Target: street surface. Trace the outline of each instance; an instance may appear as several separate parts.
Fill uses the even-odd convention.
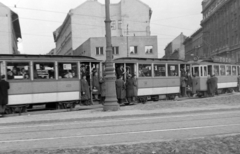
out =
[[[131,143],[148,142],[178,139],[195,138],[215,135],[240,134],[240,110],[235,111],[228,111],[188,114],[161,116],[156,116],[124,118],[119,118],[104,120],[81,121],[69,122],[66,121],[62,122],[44,123],[38,124],[34,123],[30,124],[23,124],[3,126],[0,127],[0,151],[4,153],[4,151],[24,150],[43,149],[74,148],[119,144]]]

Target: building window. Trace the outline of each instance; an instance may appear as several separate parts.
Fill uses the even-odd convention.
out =
[[[111,30],[116,30],[116,21],[114,19],[111,23]]]
[[[10,80],[19,80],[30,79],[30,67],[29,63],[25,62],[18,62],[20,63],[16,62],[7,62],[7,79]]]
[[[137,48],[137,46],[131,46],[130,49],[130,54],[137,54],[138,53]]]
[[[153,46],[145,46],[145,53],[148,54],[152,54],[153,52]]]
[[[103,47],[96,47],[96,55],[103,55]]]
[[[118,29],[121,30],[122,28],[122,21],[120,20],[118,20]]]
[[[116,47],[112,47],[113,56],[114,55],[119,55],[119,47],[117,45]]]

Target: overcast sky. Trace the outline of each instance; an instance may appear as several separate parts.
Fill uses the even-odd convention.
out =
[[[20,19],[20,23],[22,35],[22,49],[21,53],[30,54],[45,54],[55,47],[52,32],[61,25],[65,18],[67,13],[70,9],[74,8],[86,1],[87,0],[0,0],[0,2],[10,7],[14,12],[18,13]],[[164,49],[169,42],[170,42],[182,32],[184,35],[188,36],[195,32],[200,27],[200,23],[202,18],[201,11],[201,4],[202,0],[141,0],[152,8],[153,13],[151,21],[151,33],[158,36],[158,43],[159,57],[162,57],[164,54]],[[113,3],[119,2],[121,0],[109,0]],[[99,2],[104,3],[105,0],[98,0]],[[49,10],[47,11],[39,11],[41,10]],[[13,6],[16,5],[16,8]]]

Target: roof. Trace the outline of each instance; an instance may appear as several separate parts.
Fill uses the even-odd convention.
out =
[[[183,60],[175,59],[170,59],[156,58],[146,58],[132,57],[124,57],[120,58],[113,59],[115,60],[120,60],[118,61],[123,60],[130,60],[145,61],[149,60],[154,61],[172,61],[185,62]]]

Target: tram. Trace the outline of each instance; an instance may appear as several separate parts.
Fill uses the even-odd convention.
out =
[[[46,106],[54,106],[57,108],[62,108],[61,104],[62,105],[68,102],[75,102],[80,101],[81,97],[80,88],[81,71],[85,71],[87,75],[87,80],[90,81],[91,77],[90,73],[93,68],[98,70],[100,73],[100,61],[90,57],[81,56],[77,56],[43,55],[0,55],[0,74],[6,74],[6,80],[10,83],[9,96],[9,100],[8,107],[19,105],[29,105],[30,109],[34,105],[46,104]]]
[[[213,60],[200,60],[196,61],[187,62],[189,63],[187,64],[191,64],[191,70],[192,74],[195,74],[198,81],[197,88],[199,95],[206,95],[207,91],[207,80],[210,76],[214,74],[218,79],[218,84],[217,82],[219,94],[220,93],[223,93],[227,91],[231,91],[233,89],[237,88],[238,84],[238,76],[240,72],[239,71],[240,68],[239,65],[227,63],[214,62]]]
[[[150,99],[156,101],[162,98],[166,98],[170,99],[173,98],[180,93],[180,79],[181,71],[184,69],[188,69],[186,70],[190,71],[190,65],[185,62],[181,60],[168,59],[148,58],[138,58],[129,57],[125,58],[114,59],[115,66],[115,70],[119,68],[120,66],[124,66],[124,67],[126,71],[124,78],[126,79],[127,75],[129,74],[133,74],[137,76],[138,88],[138,99],[145,103],[148,99]]]

